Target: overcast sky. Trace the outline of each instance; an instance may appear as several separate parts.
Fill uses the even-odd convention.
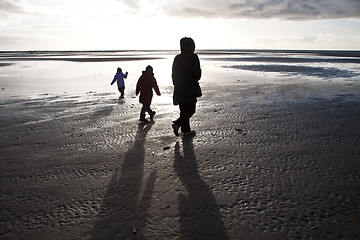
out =
[[[338,49],[360,50],[360,0],[201,0],[48,0],[0,0],[0,50],[84,50],[179,49],[179,38],[186,36],[193,37],[198,49]]]

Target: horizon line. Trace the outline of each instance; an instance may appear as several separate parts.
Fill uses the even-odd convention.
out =
[[[202,51],[283,51],[302,52],[306,52],[321,51],[326,52],[333,51],[340,52],[338,51],[347,52],[352,52],[356,51],[356,52],[360,51],[360,49],[295,49],[283,48],[285,49],[277,48],[222,48],[205,48],[203,49],[196,49],[195,52]],[[63,50],[50,49],[44,50],[37,49],[33,49],[31,50],[0,50],[0,52],[122,52],[141,51],[145,52],[164,51],[180,51],[180,49],[109,49],[107,50],[103,49],[91,50],[87,49],[77,50],[67,50],[63,49]]]

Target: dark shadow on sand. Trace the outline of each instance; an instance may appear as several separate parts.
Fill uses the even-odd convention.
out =
[[[179,216],[181,239],[217,239],[226,240],[228,238],[220,212],[220,209],[210,188],[202,179],[198,171],[197,161],[194,149],[192,137],[185,137],[183,140],[183,155],[181,155],[179,142],[176,143],[175,150],[175,154],[174,169],[187,191],[187,194],[179,194]]]
[[[143,189],[142,185],[144,173],[145,143],[146,137],[154,122],[150,122],[147,124],[139,124],[134,145],[126,154],[121,169],[116,169],[112,177],[99,214],[96,221],[92,234],[92,239],[144,239],[144,230],[148,216],[148,213],[151,203],[156,176],[156,171],[152,172],[149,176]],[[133,232],[134,225],[137,227],[136,236]]]
[[[108,106],[106,107],[102,107],[102,108],[97,110],[91,114],[90,119],[94,119],[101,118],[103,117],[110,116],[112,111],[113,111],[113,106]]]

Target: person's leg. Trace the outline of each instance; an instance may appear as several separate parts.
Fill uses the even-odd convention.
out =
[[[138,120],[143,121],[145,120],[145,114],[146,108],[144,104],[143,104],[140,114],[140,119]]]
[[[150,116],[150,119],[154,119],[153,118],[156,113],[156,112],[151,109],[150,104],[149,107],[149,111],[148,112]]]
[[[153,115],[153,111],[151,109],[150,105],[146,105],[146,113],[147,111],[149,115],[152,116]]]
[[[154,114],[154,112],[150,109],[150,105],[144,104],[143,105],[143,106],[141,110],[140,119],[140,120],[144,120],[145,118],[145,114],[147,111],[150,116],[151,118]]]
[[[177,120],[173,121],[173,129],[174,127],[174,123],[176,126],[175,125],[176,129],[177,131],[182,125],[183,120],[181,116],[181,113],[180,116]],[[177,133],[176,135],[178,135]]]
[[[121,95],[120,97],[123,98],[124,96],[124,91],[125,87],[121,87],[123,88],[119,88],[119,91]]]
[[[196,110],[196,103],[189,103],[191,104],[185,103],[179,103],[180,112],[180,116],[177,120],[173,121],[172,127],[176,136],[179,136],[178,132],[179,128],[181,128],[181,132],[184,133],[188,133],[191,131],[190,124],[190,118],[192,117]]]
[[[195,113],[196,107],[196,103],[189,103],[191,104],[185,103],[179,103],[180,113],[180,117],[176,120],[173,123],[177,125],[177,129],[181,127],[181,132],[186,133],[184,132],[188,132],[191,130],[190,125],[190,119],[193,115]],[[173,125],[174,131],[175,129]]]
[[[195,113],[196,107],[196,103],[189,103],[191,104],[185,103],[187,104],[179,104],[180,108],[181,127],[181,132],[186,133],[190,131],[191,130],[190,123],[190,119],[193,115]]]
[[[172,127],[173,129],[174,134],[177,136],[179,136],[178,129],[179,131],[179,129],[182,125],[183,119],[182,121],[181,113],[180,116],[177,120],[173,121]],[[177,103],[177,106],[178,104],[181,112],[180,104],[181,103]]]

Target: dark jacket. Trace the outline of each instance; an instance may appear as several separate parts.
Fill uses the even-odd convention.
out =
[[[139,102],[146,105],[151,105],[151,103],[153,95],[153,88],[158,96],[160,93],[157,83],[157,82],[152,72],[148,72],[144,71],[143,72],[138,81],[136,87],[136,95],[140,94]]]
[[[201,71],[199,59],[197,55],[198,54],[194,54],[195,46],[191,38],[183,38],[185,39],[180,42],[181,46],[181,54],[177,55],[174,60],[172,68],[172,79],[174,87],[174,92],[173,96],[174,100],[180,103],[196,103],[196,97],[191,96],[191,92],[195,85],[201,78]],[[190,39],[191,41],[187,40]]]

